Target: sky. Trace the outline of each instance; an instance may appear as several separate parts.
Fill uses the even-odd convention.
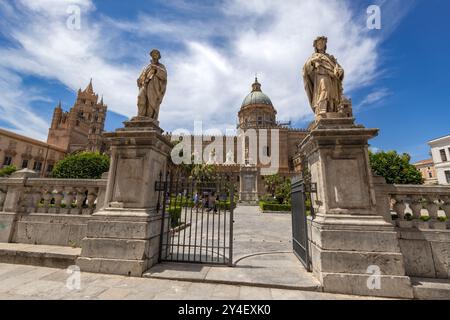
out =
[[[291,121],[293,127],[305,128],[313,117],[303,86],[301,71],[303,64],[313,51],[312,42],[319,35],[328,36],[328,52],[334,55],[345,70],[344,90],[346,96],[352,99],[357,124],[380,129],[379,136],[370,142],[373,150],[395,150],[409,153],[414,161],[430,158],[427,141],[450,133],[450,66],[448,33],[450,29],[450,0],[229,0],[214,1],[176,0],[131,0],[127,1],[99,0],[0,0],[0,127],[45,141],[54,108],[60,99],[65,110],[73,106],[77,89],[86,87],[92,77],[95,92],[103,96],[108,108],[106,130],[111,131],[122,126],[122,122],[136,114],[137,78],[149,61],[148,51],[157,47],[162,53],[161,61],[168,69],[168,85],[160,113],[160,126],[168,132],[181,128],[192,130],[195,121],[203,121],[203,129],[224,129],[235,127],[240,106],[257,74],[263,90],[271,99],[278,112],[278,121]],[[369,29],[367,8],[372,5],[380,7],[381,29]]]

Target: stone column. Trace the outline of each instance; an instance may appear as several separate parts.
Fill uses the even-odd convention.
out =
[[[405,276],[404,260],[400,250],[397,233],[393,225],[386,220],[376,209],[376,198],[368,154],[368,140],[377,135],[378,129],[368,129],[354,124],[354,118],[326,118],[317,120],[310,128],[310,133],[299,145],[299,155],[304,156],[311,175],[311,183],[317,183],[317,194],[311,195],[316,215],[309,220],[310,250],[313,272],[321,282],[326,292],[344,293],[349,294],[391,297],[412,298],[413,295],[409,277]]]
[[[167,162],[171,147],[169,142],[162,134],[157,122],[143,118],[136,117],[131,121],[125,122],[125,127],[104,135],[111,143],[111,162],[105,198],[105,204],[103,209],[93,215],[93,219],[87,223],[87,237],[83,240],[81,257],[76,260],[82,271],[136,276],[140,276],[150,267],[158,262],[160,237],[162,229],[162,224],[164,220],[164,232],[168,231],[168,216],[164,217],[156,210],[157,200],[157,193],[155,189],[155,182],[159,179],[160,175],[165,176]]]

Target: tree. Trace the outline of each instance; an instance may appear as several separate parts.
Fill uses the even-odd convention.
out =
[[[374,173],[385,178],[388,184],[423,184],[424,180],[419,170],[414,167],[410,162],[411,158],[409,154],[404,153],[400,155],[395,151],[390,151],[386,152],[383,151],[375,153],[369,152],[370,162]]]
[[[74,154],[68,156],[56,164],[52,172],[52,177],[56,178],[75,179],[100,179],[103,173],[109,171],[109,158],[107,155],[96,152],[82,152]]]
[[[4,168],[0,169],[0,177],[5,177],[10,175],[16,171],[17,171],[16,167],[14,166],[5,166]]]
[[[264,177],[264,181],[266,188],[267,192],[273,197],[275,197],[276,191],[277,186],[281,184],[282,182],[282,178],[277,174],[273,174],[275,175],[269,175]]]
[[[190,175],[194,180],[203,181],[210,181],[215,176],[216,172],[216,168],[214,165],[206,164],[194,164],[191,169],[190,174]]]
[[[276,186],[275,192],[275,196],[280,204],[288,204],[290,203],[291,195],[291,180],[287,178],[283,182]]]

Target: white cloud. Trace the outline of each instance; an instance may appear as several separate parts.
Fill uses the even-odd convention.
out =
[[[391,92],[386,88],[380,88],[370,93],[356,106],[355,107],[355,111],[359,111],[362,107],[373,105],[378,103],[382,101],[387,97],[391,95]]]
[[[17,133],[35,138],[35,139],[46,140],[46,135],[48,128],[48,124],[34,112],[31,110],[30,105],[36,101],[45,101],[45,98],[40,96],[38,92],[33,88],[23,89],[23,85],[20,77],[1,67],[0,68],[0,119],[7,122],[14,127]]]
[[[7,23],[2,23],[3,32],[17,45],[0,48],[0,67],[16,74],[31,74],[57,80],[73,90],[85,86],[89,78],[93,77],[96,91],[104,94],[110,110],[128,116],[136,114],[136,79],[147,57],[147,53],[156,43],[162,46],[163,61],[169,72],[167,92],[160,113],[162,127],[169,130],[180,127],[191,128],[194,120],[203,120],[205,127],[220,127],[235,124],[237,112],[257,72],[264,92],[269,95],[278,111],[279,119],[299,120],[309,115],[311,111],[304,93],[301,71],[303,63],[313,50],[312,41],[317,35],[326,35],[329,39],[329,52],[336,56],[346,71],[345,89],[350,92],[370,83],[376,78],[379,69],[378,40],[368,34],[364,24],[350,8],[349,1],[313,0],[293,1],[232,0],[221,2],[214,7],[215,18],[177,20],[141,14],[136,21],[114,20],[98,13],[90,0],[43,0],[39,1],[21,0],[12,11],[10,7],[0,6],[0,11]],[[78,31],[66,29],[67,5],[75,3],[82,7],[82,28]],[[185,1],[176,1],[177,8],[184,8]],[[15,87],[24,90],[18,80]],[[22,129],[27,125],[16,123]],[[42,121],[38,118],[37,123],[42,127]]]

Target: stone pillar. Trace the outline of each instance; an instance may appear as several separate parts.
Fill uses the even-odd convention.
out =
[[[137,117],[130,121],[125,122],[125,127],[104,135],[111,143],[111,162],[105,198],[105,204],[103,209],[93,214],[93,219],[88,222],[87,231],[87,237],[83,240],[81,257],[76,260],[82,271],[136,276],[140,276],[150,267],[159,261],[159,245],[163,219],[165,227],[163,233],[168,231],[168,216],[164,217],[156,210],[157,196],[155,185],[161,174],[165,176],[167,162],[171,147],[169,141],[164,137],[156,121]]]
[[[387,221],[376,209],[376,198],[372,174],[368,156],[368,140],[377,135],[379,129],[369,129],[355,125],[352,118],[318,119],[312,126],[309,134],[299,145],[299,154],[305,157],[311,176],[311,183],[317,183],[317,193],[312,195],[312,201],[315,208],[315,216],[309,220],[310,250],[313,272],[321,282],[326,292],[376,296],[410,298],[414,297],[409,277],[405,276],[404,260],[400,250],[397,233],[393,225]]]
[[[0,190],[0,196],[2,201],[0,201],[0,242],[12,242],[18,219],[23,212],[22,205],[26,204],[31,199],[26,199],[26,183],[29,178],[35,178],[39,177],[39,173],[28,169],[23,169],[12,174],[10,178],[1,179],[5,182],[4,190]]]
[[[254,166],[244,166],[240,168],[240,190],[239,194],[240,202],[244,204],[255,205],[258,200],[258,186],[257,188],[258,180],[258,169]]]

